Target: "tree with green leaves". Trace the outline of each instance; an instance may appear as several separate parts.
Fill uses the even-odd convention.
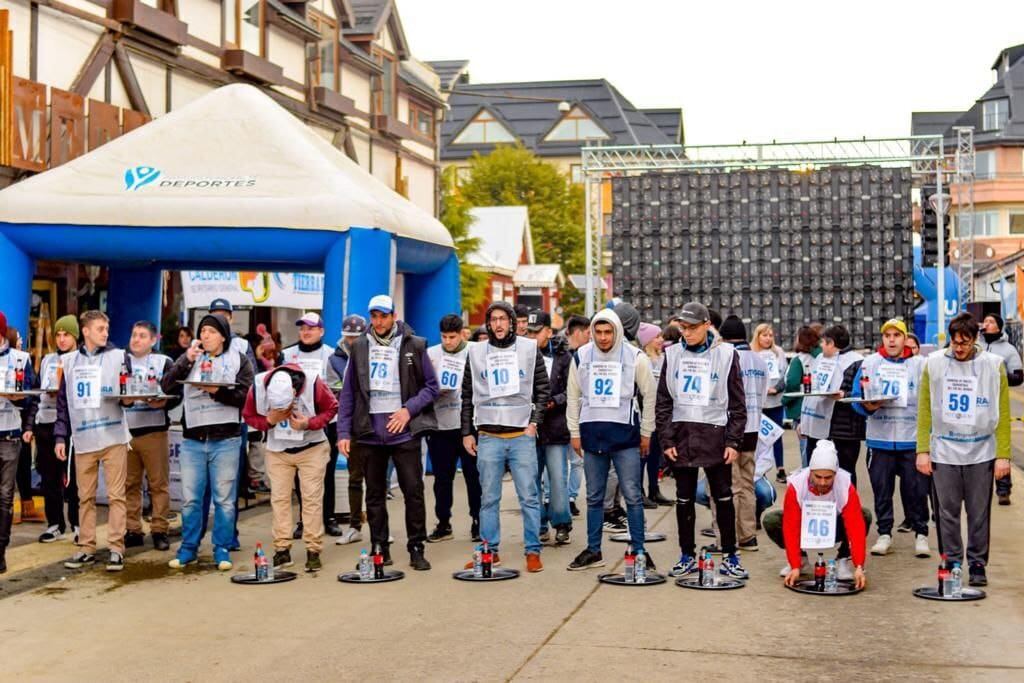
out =
[[[455,179],[456,167],[450,167],[444,170],[442,178],[441,222],[447,227],[452,236],[460,266],[461,305],[464,310],[473,311],[485,301],[486,289],[489,278],[487,273],[468,261],[468,256],[479,248],[480,239],[470,236],[470,226],[473,219],[469,211],[471,207],[456,186]]]

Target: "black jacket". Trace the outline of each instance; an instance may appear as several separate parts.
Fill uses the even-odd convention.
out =
[[[866,439],[866,418],[855,411],[851,404],[837,402],[835,404],[830,424],[829,439],[862,440]],[[850,396],[853,390],[854,380],[863,362],[857,361],[849,366],[844,373],[840,389],[846,396]]]
[[[482,425],[474,428],[473,380],[471,370],[464,373],[462,392],[462,432],[463,436],[474,434],[477,430],[498,434],[522,431],[522,428],[503,425]],[[533,389],[533,410],[529,423],[538,425],[542,423],[546,405],[551,399],[547,372],[542,355],[538,349],[534,370]]]
[[[220,387],[212,396],[214,401],[239,409],[239,422],[217,424],[191,428],[187,425],[187,415],[183,412],[182,418],[183,438],[201,441],[215,441],[241,436],[241,410],[244,406],[247,394],[254,381],[254,370],[246,354],[239,354],[241,360],[234,387]],[[194,365],[183,353],[164,375],[160,385],[166,395],[183,396],[183,385],[177,382],[187,379]]]
[[[556,445],[567,444],[571,441],[566,418],[567,388],[569,371],[572,360],[572,354],[569,349],[567,339],[560,337],[553,337],[542,351],[544,356],[552,357],[552,367],[549,381],[550,399],[543,414],[543,419],[538,432],[540,443],[544,445]]]

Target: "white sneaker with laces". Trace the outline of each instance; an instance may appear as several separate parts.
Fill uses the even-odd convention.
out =
[[[878,537],[876,543],[871,547],[871,555],[882,556],[892,553],[892,536],[888,534],[883,534]]]
[[[927,558],[931,556],[927,535],[917,534],[915,540],[915,556],[919,558]]]
[[[336,545],[345,545],[361,541],[363,537],[360,530],[353,527],[350,527],[335,541]]]
[[[854,567],[851,558],[841,558],[836,561],[837,573],[837,579],[843,581],[849,581],[854,579]]]
[[[802,557],[800,569],[802,575],[810,571],[810,565],[807,557]],[[784,577],[788,576],[791,568],[788,562],[780,569],[779,576]]]

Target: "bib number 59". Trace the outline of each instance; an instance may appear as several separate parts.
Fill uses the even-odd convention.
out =
[[[949,400],[948,409],[952,412],[960,412],[967,413],[970,409],[970,394],[961,394],[951,393],[949,396]]]

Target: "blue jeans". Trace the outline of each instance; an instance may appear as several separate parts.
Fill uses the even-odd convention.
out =
[[[583,459],[587,486],[587,533],[588,549],[593,552],[601,552],[605,497],[610,467],[614,465],[622,495],[625,499],[629,532],[634,553],[644,550],[645,531],[642,489],[642,477],[644,464],[637,447],[612,452],[608,454],[586,453]]]
[[[568,466],[567,493],[570,500],[575,501],[578,496],[581,487],[583,476],[583,458],[579,455],[570,447],[569,449]]]
[[[759,520],[764,511],[773,505],[776,500],[776,493],[775,488],[763,475],[755,480],[754,487],[756,502],[756,515]],[[696,498],[696,503],[705,507],[711,508],[707,490],[707,484],[706,479],[701,478],[698,483]]]
[[[226,560],[232,543],[236,516],[235,505],[237,494],[241,438],[233,438],[213,441],[183,440],[180,452],[180,461],[183,497],[182,520],[182,543],[178,551],[178,559],[191,560],[197,556],[206,511],[202,503],[204,491],[209,485],[214,505],[214,520],[212,537],[215,561]]]
[[[541,507],[540,529],[546,530],[549,524],[557,529],[563,527],[571,527],[571,515],[569,509],[569,500],[566,482],[567,453],[570,449],[569,444],[555,445],[543,445],[537,444],[538,472],[538,491],[542,488],[541,479],[547,478],[550,490],[544,490],[545,497]],[[546,473],[548,477],[542,477]]]
[[[511,473],[522,513],[525,553],[540,553],[541,545],[539,538],[540,518],[541,514],[538,490],[538,462],[535,437],[524,435],[513,438],[501,438],[480,434],[478,441],[477,463],[482,489],[480,516],[480,526],[481,536],[496,553],[500,543],[500,505],[502,494],[502,480],[507,462]]]

